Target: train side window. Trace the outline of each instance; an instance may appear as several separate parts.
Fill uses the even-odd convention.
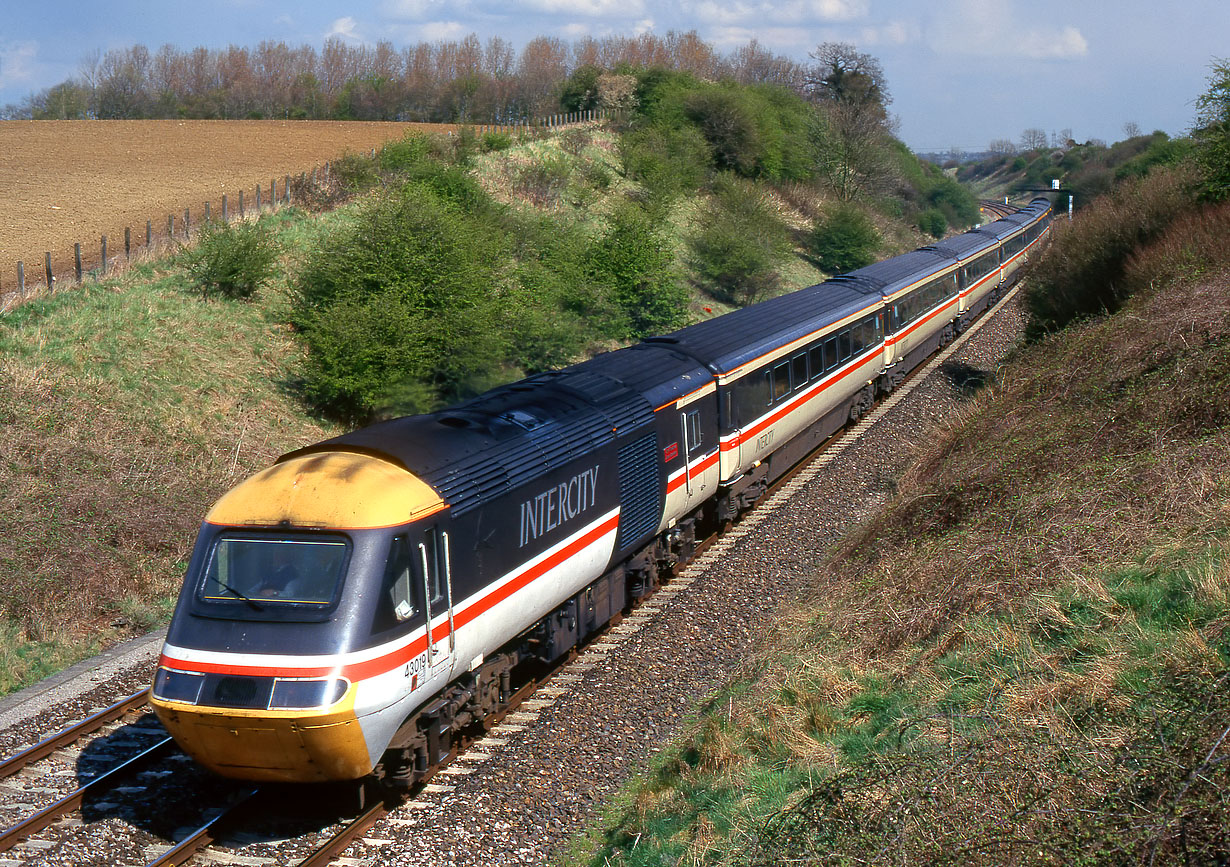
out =
[[[864,346],[862,323],[856,323],[849,328],[851,351],[852,356],[856,356],[860,354]]]
[[[424,534],[424,542],[421,548],[421,556],[427,573],[425,577],[429,596],[429,604],[434,612],[438,603],[442,602],[445,597],[444,577],[440,568],[438,542],[436,529],[434,527],[426,530]]]
[[[850,359],[852,352],[852,346],[850,330],[846,329],[841,332],[838,336],[839,350],[839,358],[842,363]]]
[[[383,602],[392,618],[381,618],[390,626],[394,624],[388,620],[400,623],[411,618],[418,612],[414,604],[412,586],[411,551],[408,538],[404,535],[397,535],[391,542],[385,577],[386,598]]]
[[[823,374],[825,370],[823,344],[813,347],[810,351],[810,365],[811,375],[813,379],[818,378]]]
[[[808,373],[808,360],[807,353],[803,351],[792,358],[793,372],[793,380],[795,388],[801,388],[805,386],[809,380]]]
[[[791,388],[790,377],[790,363],[787,361],[776,365],[773,369],[773,400],[775,401],[790,393]]]
[[[824,348],[826,365],[825,370],[831,370],[836,368],[839,362],[838,357],[838,338],[834,336],[825,341]]]
[[[702,442],[702,435],[699,416],[700,416],[700,410],[694,410],[686,414],[686,422],[687,444],[689,451],[699,448]]]

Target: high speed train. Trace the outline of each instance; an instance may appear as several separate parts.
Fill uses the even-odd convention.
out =
[[[221,497],[203,522],[155,675],[151,699],[159,719],[189,756],[222,775],[241,779],[302,782],[375,778],[404,786],[422,777],[446,755],[456,734],[508,705],[513,667],[530,660],[556,660],[654,588],[672,566],[690,556],[703,531],[735,520],[821,439],[867,410],[878,393],[890,393],[919,362],[956,335],[1011,282],[1050,229],[1051,204],[1039,198],[1010,216],[947,240],[563,369],[530,377],[440,411],[387,421],[293,451]]]

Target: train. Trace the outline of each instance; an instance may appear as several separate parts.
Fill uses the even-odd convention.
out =
[[[838,428],[862,416],[878,395],[893,392],[916,365],[956,336],[1010,285],[1050,231],[1051,204],[1041,197],[1009,216],[922,248],[583,362],[511,383],[440,411],[388,420],[292,451],[220,497],[203,520],[155,672],[150,701],[158,717],[188,756],[224,777],[299,783],[373,779],[402,788],[424,778],[447,756],[459,734],[508,708],[517,667],[559,659],[650,593],[693,553],[707,531],[734,523],[793,465]]]

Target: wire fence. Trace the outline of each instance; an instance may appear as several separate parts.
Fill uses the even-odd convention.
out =
[[[97,240],[73,243],[71,256],[46,250],[41,259],[31,262],[17,261],[15,275],[0,274],[0,313],[10,310],[30,299],[114,274],[136,261],[144,261],[170,253],[179,246],[190,243],[203,224],[213,220],[241,220],[290,205],[315,204],[313,197],[332,175],[332,163],[328,162],[307,172],[270,179],[202,203],[194,211],[193,206],[145,221],[144,226],[126,226],[120,236],[101,235]],[[503,124],[458,124],[458,129],[467,128],[477,135],[497,134],[533,136],[549,135],[565,127],[608,119],[608,111],[596,109],[550,115],[543,118]]]

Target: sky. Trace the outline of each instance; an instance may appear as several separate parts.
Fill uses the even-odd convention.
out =
[[[0,26],[0,107],[76,75],[86,54],[141,43],[153,51],[165,43],[181,48],[255,45],[264,40],[321,46],[330,36],[369,45],[385,39],[399,47],[425,41],[500,36],[519,48],[536,36],[574,38],[692,31],[724,53],[757,39],[763,47],[801,62],[824,41],[848,42],[879,59],[886,75],[899,137],[915,151],[981,151],[997,138],[1018,142],[1024,129],[1069,130],[1078,141],[1124,139],[1126,124],[1176,135],[1189,133],[1195,114],[1194,100],[1207,88],[1212,62],[1230,57],[1230,2],[1224,0],[788,0],[353,0],[345,4],[320,0],[202,0],[184,3],[156,3],[133,0],[46,0],[10,3]]]

